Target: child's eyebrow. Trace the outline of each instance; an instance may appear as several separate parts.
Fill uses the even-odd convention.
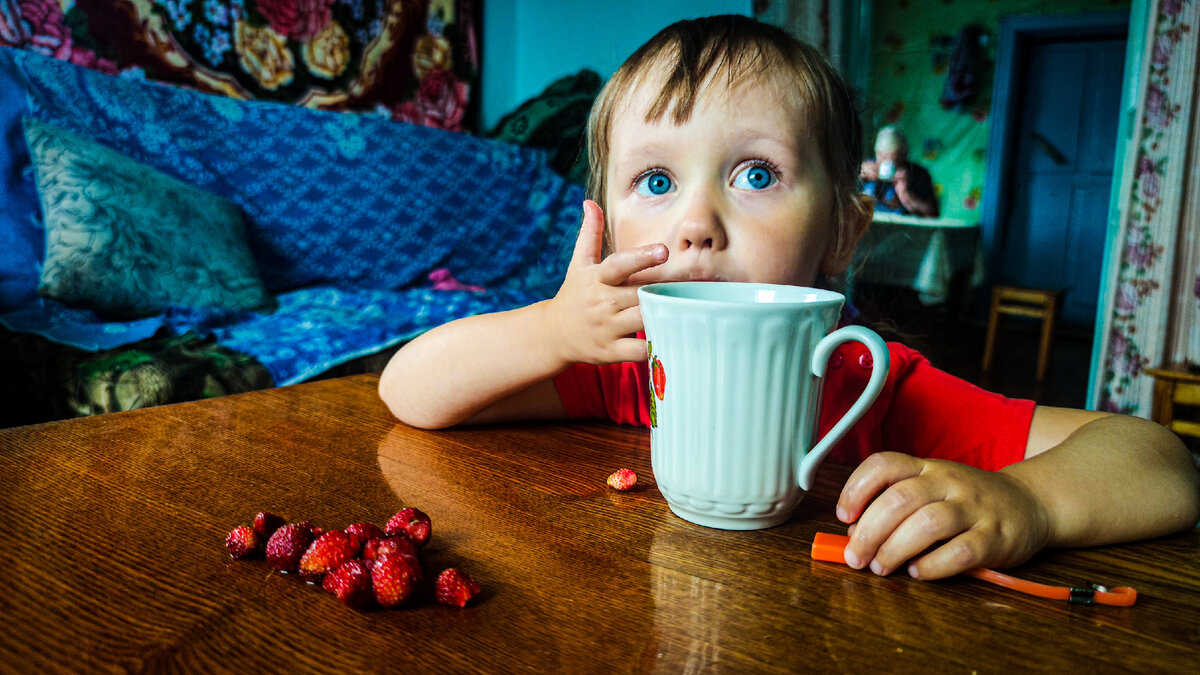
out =
[[[749,143],[762,141],[773,144],[784,150],[791,150],[795,148],[798,140],[790,130],[781,134],[768,132],[756,127],[740,129],[731,135],[731,140],[736,143]]]
[[[626,164],[642,164],[648,162],[661,161],[664,157],[669,157],[678,149],[674,144],[655,142],[649,142],[625,149],[621,152],[613,154],[614,164],[619,166]]]

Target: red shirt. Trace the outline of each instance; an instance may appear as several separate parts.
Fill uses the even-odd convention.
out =
[[[855,465],[874,452],[892,450],[919,457],[950,460],[988,470],[996,470],[1023,459],[1035,403],[989,392],[933,367],[921,354],[898,343],[888,343],[891,366],[880,396],[829,455],[831,461]],[[576,363],[553,380],[569,417],[608,419],[621,424],[649,426],[649,369],[645,363],[631,362],[599,366]],[[868,349],[858,342],[840,345],[831,356],[824,380],[818,438],[822,437],[852,405],[869,380],[871,365]]]

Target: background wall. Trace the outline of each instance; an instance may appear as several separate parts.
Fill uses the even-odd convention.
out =
[[[942,216],[977,221],[985,171],[995,51],[1000,17],[1019,14],[1061,14],[1129,9],[1130,0],[994,0],[986,3],[973,0],[875,0],[873,21],[874,37],[864,121],[868,134],[868,148],[873,146],[874,130],[889,123],[899,124],[909,138],[913,159],[927,166],[941,195]],[[945,110],[938,102],[946,81],[948,63],[956,36],[964,27],[974,24],[983,29],[981,76],[976,98],[958,110]]]
[[[541,91],[554,80],[586,68],[595,70],[605,79],[639,46],[668,24],[681,19],[718,14],[752,14],[752,0],[660,0],[651,3],[617,0],[584,3],[555,0],[496,0],[483,3],[482,130],[490,130],[502,116]]]
[[[875,0],[873,11],[874,38],[869,67],[863,120],[870,148],[876,128],[897,122],[908,134],[914,158],[929,167],[941,195],[942,215],[977,222],[985,171],[995,47],[1000,17],[1015,14],[1060,14],[1128,9],[1131,0]],[[632,51],[664,26],[676,20],[721,13],[753,15],[753,0],[661,0],[653,4],[624,0],[584,5],[553,0],[513,0],[483,3],[481,130],[490,130],[502,116],[538,93],[554,80],[590,67],[606,79]],[[982,68],[978,96],[960,110],[944,110],[938,102],[946,79],[946,70],[957,33],[972,23],[983,28]]]

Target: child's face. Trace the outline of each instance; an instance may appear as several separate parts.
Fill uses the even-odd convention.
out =
[[[821,160],[816,142],[801,131],[800,110],[767,81],[704,89],[687,122],[677,126],[666,115],[651,123],[643,121],[658,89],[652,78],[632,91],[628,106],[616,112],[612,124],[607,179],[607,215],[616,252],[659,242],[669,247],[668,262],[640,276],[637,280],[713,280],[812,285],[827,258],[834,234],[832,185]]]

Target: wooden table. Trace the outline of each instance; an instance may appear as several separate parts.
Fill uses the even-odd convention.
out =
[[[647,431],[602,424],[520,425],[429,433],[394,423],[376,396],[377,376],[357,376],[216,399],[0,431],[0,626],[0,671],[159,670],[259,672],[392,671],[677,672],[681,670],[1011,672],[1133,669],[1189,672],[1200,657],[1200,538],[1195,531],[1141,543],[1086,550],[1044,552],[1017,572],[1027,578],[1062,585],[1089,581],[1138,587],[1141,599],[1133,608],[1085,607],[1021,596],[967,577],[925,583],[900,575],[885,578],[810,559],[809,546],[816,531],[844,532],[832,517],[835,496],[849,470],[829,464],[792,522],[771,530],[741,533],[705,529],[673,517],[653,483]],[[222,547],[225,533],[263,508],[329,528],[367,519],[381,523],[404,505],[417,505],[432,517],[435,535],[421,556],[428,576],[452,564],[470,571],[486,588],[481,602],[463,610],[423,601],[409,608],[359,612],[293,577],[271,573],[265,561],[232,561]],[[643,482],[624,494],[605,487],[605,476],[622,465],[637,470]]]

